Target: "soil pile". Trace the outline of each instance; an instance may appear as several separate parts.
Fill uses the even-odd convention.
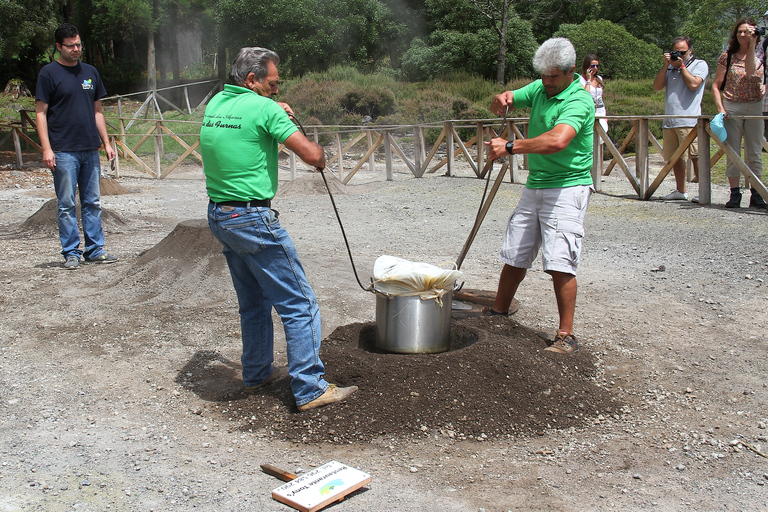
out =
[[[162,241],[140,255],[133,266],[121,280],[114,285],[110,291],[118,297],[136,296],[134,302],[144,302],[149,301],[182,305],[221,299],[222,296],[234,296],[221,244],[214,238],[205,220],[195,219],[180,222]]]
[[[44,204],[37,212],[32,215],[20,226],[22,231],[49,233],[58,233],[58,208],[57,199],[51,199]],[[105,231],[110,232],[124,232],[128,227],[128,223],[117,214],[106,209],[102,208],[102,226]],[[81,206],[78,199],[76,203],[78,221],[82,224],[81,215]]]
[[[619,414],[622,404],[594,381],[597,373],[594,357],[585,349],[569,357],[544,351],[547,343],[540,335],[513,320],[478,317],[452,320],[451,350],[438,354],[390,354],[375,350],[375,326],[371,323],[359,323],[338,327],[323,343],[321,356],[326,366],[328,380],[341,386],[358,385],[359,390],[348,402],[324,409],[298,413],[286,378],[268,386],[250,398],[243,393],[237,380],[238,364],[224,359],[214,352],[199,353],[179,374],[176,381],[210,400],[229,402],[224,414],[241,422],[241,430],[262,431],[271,436],[294,442],[326,442],[343,444],[389,438],[415,439],[435,436],[448,438],[482,440],[545,432],[549,428],[585,427],[608,415]]]

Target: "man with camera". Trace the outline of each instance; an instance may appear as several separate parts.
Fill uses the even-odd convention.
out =
[[[659,91],[665,88],[665,115],[685,115],[700,116],[706,78],[708,74],[708,66],[705,61],[693,58],[691,39],[685,36],[679,36],[672,40],[672,51],[664,53],[662,66],[654,80],[654,89]],[[668,162],[697,123],[697,118],[669,118],[663,120],[663,156]],[[676,190],[664,197],[665,200],[687,200],[685,166],[683,160],[678,160],[673,167],[676,184]],[[695,140],[689,147],[688,151],[694,170],[694,181],[698,181],[698,147]]]

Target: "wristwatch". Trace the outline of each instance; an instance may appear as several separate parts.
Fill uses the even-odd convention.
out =
[[[508,141],[505,147],[508,154],[512,155],[513,153],[514,141]]]

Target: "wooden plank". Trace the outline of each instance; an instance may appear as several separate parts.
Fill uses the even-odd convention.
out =
[[[619,150],[614,145],[610,138],[604,141],[609,150],[614,156],[614,161],[618,162],[620,167],[640,198],[640,187],[635,176],[630,171],[627,164]],[[634,133],[634,127],[633,130],[629,133]],[[626,139],[624,143],[628,143]]]
[[[180,114],[185,115],[185,113],[181,108],[177,106],[169,100],[165,98],[161,95],[158,93],[156,93],[156,97],[162,100],[180,113]],[[158,111],[159,109],[159,104],[158,106]]]
[[[386,176],[386,181],[393,181],[392,153],[392,146],[390,142],[391,135],[389,130],[385,130],[383,134],[384,138],[383,140],[385,156]]]
[[[647,200],[651,197],[674,166],[674,164],[678,162],[680,158],[687,150],[697,135],[697,129],[695,126],[689,133],[673,154],[669,162],[661,169],[656,178],[650,186],[645,195],[645,199]]]
[[[12,129],[13,140],[15,151],[17,166],[21,169],[23,166],[22,150],[21,148],[19,136],[20,131],[16,128]]]
[[[399,144],[395,139],[390,136],[389,139],[391,145],[394,150],[405,164],[409,167],[410,171],[415,175],[416,173],[416,169],[413,162],[408,159]]]
[[[482,205],[475,220],[475,222],[465,243],[456,261],[457,270],[460,268],[473,242],[499,188],[502,182],[508,166],[505,162],[502,166],[490,191],[485,201]]]
[[[635,155],[636,171],[640,186],[640,199],[644,198],[649,185],[649,170],[648,147],[648,118],[637,120],[636,154]]]
[[[166,126],[161,124],[161,130],[169,134],[172,138],[185,148],[189,149],[190,145],[188,144]],[[195,151],[191,153],[186,153],[187,155],[192,154],[202,163],[202,158],[200,154]],[[195,147],[199,147],[199,138],[195,145]]]
[[[635,134],[636,130],[634,124],[633,124],[628,134],[625,138],[617,152],[612,152],[614,155],[614,157],[606,169],[603,173],[603,176],[608,176],[611,172],[613,168],[618,162],[619,155],[622,155],[633,138]],[[608,139],[603,139],[606,144],[610,143],[611,147],[614,144]]]
[[[17,134],[19,137],[27,142],[34,148],[39,152],[42,153],[42,148],[37,142],[32,139],[25,133],[17,128],[13,128],[13,132]]]
[[[155,124],[153,124],[149,130],[149,131],[144,134],[144,135],[139,141],[132,149],[133,152],[136,152],[141,145],[151,136],[151,134],[155,132],[156,128],[157,128]]]
[[[186,151],[178,158],[174,161],[172,165],[161,174],[159,178],[162,179],[168,175],[188,156],[195,151],[195,150],[200,144],[199,140],[195,142],[195,143],[188,147]]]
[[[366,154],[345,178],[342,183],[346,185],[354,175],[362,166],[365,162],[375,151],[382,142],[384,138],[383,134],[378,136],[376,141],[371,146],[368,150]]]
[[[425,160],[423,165],[423,169],[426,169],[437,151],[439,147],[446,135],[446,127],[444,126],[440,133],[429,154]],[[445,163],[441,163],[434,168],[429,170],[428,173],[433,173]]]
[[[479,171],[474,161],[467,148],[463,143],[460,137],[452,124],[451,123],[450,128],[451,133],[455,139],[457,144],[467,159],[469,164],[476,176],[480,175]]]
[[[218,81],[214,86],[201,101],[197,106],[195,110],[199,108],[203,105],[207,103],[210,98],[218,91],[220,87],[220,83]]]
[[[149,95],[139,108],[134,115],[131,120],[125,128],[126,131],[128,131],[140,116],[142,112],[150,103],[152,99]]]
[[[697,129],[699,136],[699,204],[707,205],[711,203],[711,172],[710,149],[710,137],[707,128],[709,121],[700,117],[697,121]]]
[[[118,145],[123,148],[124,154],[126,154],[138,164],[141,168],[149,173],[154,176],[154,171],[142,160],[120,139],[115,139]]]

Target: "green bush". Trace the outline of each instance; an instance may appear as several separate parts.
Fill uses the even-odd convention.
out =
[[[371,116],[374,120],[382,115],[387,115],[392,113],[394,109],[395,98],[394,94],[391,90],[376,87],[370,88],[366,88],[354,87],[341,95],[340,102],[343,109],[349,114],[353,114],[359,116]]]
[[[577,72],[581,74],[581,61],[586,54],[593,53],[597,55],[600,61],[600,74],[607,79],[623,79],[654,78],[662,63],[662,50],[658,47],[635,38],[623,27],[606,20],[593,20],[578,25],[572,24],[562,24],[559,29],[554,35],[558,37],[566,37],[573,43],[577,54]]]
[[[458,71],[483,77],[489,79],[495,79],[497,72],[497,60],[499,45],[498,35],[490,29],[482,29],[475,32],[462,33],[454,30],[438,30],[430,34],[428,41],[416,38],[401,59],[401,68],[404,75],[409,81],[421,81],[438,78]],[[537,45],[531,31],[530,23],[514,17],[510,22],[507,43],[507,55],[505,63],[505,76],[532,76],[531,60]]]

